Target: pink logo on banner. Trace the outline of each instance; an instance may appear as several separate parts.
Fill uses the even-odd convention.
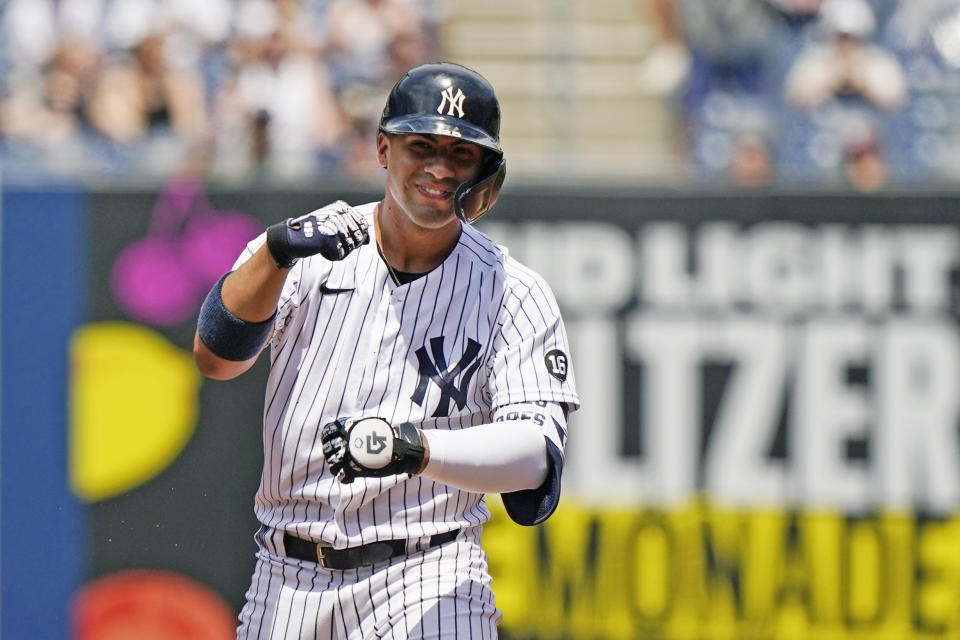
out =
[[[229,270],[248,242],[262,232],[264,226],[253,217],[239,211],[215,210],[206,198],[199,183],[188,179],[175,179],[169,183],[158,199],[152,212],[147,236],[133,243],[121,251],[114,263],[111,278],[112,293],[119,306],[132,318],[153,326],[169,326],[183,321],[195,314],[203,298],[217,279]]]

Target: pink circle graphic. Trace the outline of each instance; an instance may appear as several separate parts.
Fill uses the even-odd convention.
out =
[[[238,211],[216,211],[205,198],[198,183],[188,180],[173,180],[159,196],[152,213],[148,235],[122,250],[114,263],[111,276],[111,290],[118,304],[131,318],[152,326],[170,326],[191,318],[197,311],[204,297],[216,280],[229,271],[247,243],[262,232],[263,226],[255,218]]]
[[[129,246],[121,252],[114,264],[111,283],[114,296],[120,305],[132,318],[153,326],[168,326],[184,320],[194,310],[197,296],[201,294],[197,281],[182,260],[179,246],[176,242],[158,237],[146,237]]]
[[[264,227],[257,221],[244,213],[232,211],[219,211],[201,214],[191,219],[182,238],[182,254],[189,270],[206,290],[218,279],[230,269],[249,241],[261,233]]]

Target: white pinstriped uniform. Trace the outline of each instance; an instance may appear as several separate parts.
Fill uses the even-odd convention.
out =
[[[258,563],[241,618],[240,638],[494,638],[500,615],[494,605],[479,528],[490,517],[482,496],[421,477],[358,478],[351,484],[341,484],[327,469],[319,437],[321,426],[339,417],[380,416],[392,423],[410,422],[422,429],[458,429],[491,422],[494,408],[521,402],[546,401],[578,406],[573,371],[551,376],[548,354],[569,354],[565,332],[553,294],[540,276],[511,258],[481,232],[465,224],[456,247],[439,267],[408,284],[396,286],[372,239],[338,263],[316,256],[300,260],[290,271],[278,304],[264,408],[264,468],[254,510],[263,527],[258,535]],[[411,539],[413,546],[435,534],[463,529],[456,541],[396,560],[385,568],[333,571],[283,556],[283,532],[342,548],[388,539]],[[566,439],[564,430],[545,425],[542,433],[563,451]],[[263,236],[251,242],[233,268],[237,268],[265,242]],[[374,202],[357,208],[373,228]]]

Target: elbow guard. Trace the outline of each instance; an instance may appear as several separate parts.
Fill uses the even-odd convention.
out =
[[[537,488],[504,493],[501,497],[508,515],[516,523],[525,526],[532,526],[544,522],[556,509],[559,503],[563,462],[563,455],[559,448],[550,439],[545,437],[548,467],[547,475],[543,483]]]

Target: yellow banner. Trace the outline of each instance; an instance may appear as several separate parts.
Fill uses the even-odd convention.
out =
[[[910,513],[882,512],[863,516],[775,507],[761,510],[731,509],[703,500],[670,510],[587,507],[565,498],[561,508],[541,527],[523,528],[511,522],[496,499],[489,502],[495,518],[484,529],[484,545],[489,554],[498,606],[504,613],[503,629],[512,637],[547,639],[607,640],[915,640],[931,638],[960,638],[960,513],[947,520],[923,520]]]

